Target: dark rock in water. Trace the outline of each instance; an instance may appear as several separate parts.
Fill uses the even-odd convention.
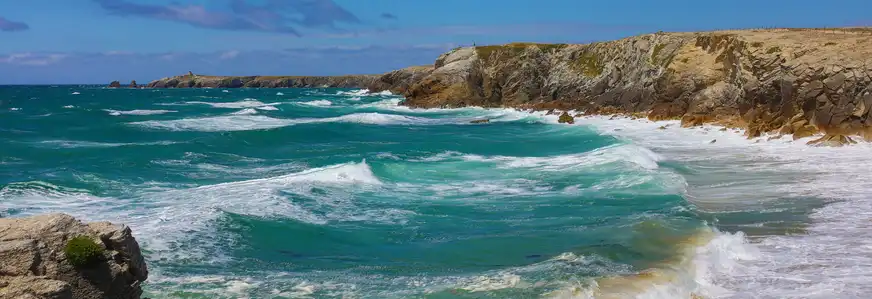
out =
[[[539,258],[543,256],[539,254],[534,254],[532,255],[528,255],[524,258],[532,259],[533,258]]]
[[[132,80],[130,84],[129,85],[130,88],[137,88],[138,86],[135,80]]]
[[[661,126],[657,129],[661,130],[665,130],[668,128],[665,126]]]
[[[484,123],[489,123],[489,119],[482,119],[478,120],[474,120],[469,123],[477,124]]]
[[[109,85],[110,88],[117,88],[121,87],[121,85],[119,81],[112,81]]]
[[[148,273],[146,265],[138,244],[129,227],[105,222],[83,223],[66,214],[49,214],[24,218],[0,218],[0,298],[67,299],[139,299],[142,293],[141,284],[147,279]],[[90,246],[98,246],[86,252],[75,246],[72,240],[83,240]],[[81,259],[83,252],[88,254],[87,263],[72,264],[71,260]]]
[[[564,112],[559,116],[558,121],[558,123],[561,123],[574,124],[574,117],[573,117],[566,112]]]
[[[717,140],[715,139],[712,140],[708,143],[712,144],[716,143]]]

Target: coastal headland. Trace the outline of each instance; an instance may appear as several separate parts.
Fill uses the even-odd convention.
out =
[[[872,28],[843,28],[809,29],[782,29],[736,30],[708,32],[653,33],[611,41],[586,44],[546,44],[526,43],[456,48],[438,57],[432,66],[416,66],[393,71],[382,75],[266,77],[262,76],[238,77],[204,76],[190,74],[156,80],[146,86],[155,88],[215,87],[220,88],[251,87],[329,87],[366,88],[373,92],[387,90],[406,96],[403,105],[422,108],[478,106],[546,110],[573,110],[591,114],[623,114],[655,120],[680,119],[683,126],[694,126],[708,123],[743,129],[750,138],[766,133],[792,134],[796,139],[824,133],[810,144],[840,145],[855,142],[852,136],[872,141]]]

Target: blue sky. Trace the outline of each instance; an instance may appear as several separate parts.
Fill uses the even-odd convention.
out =
[[[694,31],[731,28],[857,26],[872,25],[872,0],[833,0],[825,2],[805,0],[734,0],[730,1],[652,0],[621,0],[599,1],[575,0],[181,0],[0,0],[0,84],[103,83],[113,80],[146,82],[161,77],[185,73],[189,70],[203,74],[250,75],[328,75],[352,73],[379,73],[410,65],[430,64],[441,53],[458,45],[507,43],[516,41],[578,43],[612,39],[658,31]]]

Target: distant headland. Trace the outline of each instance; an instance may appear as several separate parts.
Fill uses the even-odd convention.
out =
[[[680,119],[684,127],[710,123],[745,129],[750,138],[766,132],[793,134],[796,138],[825,133],[815,144],[838,145],[854,142],[850,136],[858,136],[872,141],[872,27],[813,29],[800,28],[733,30],[707,32],[653,33],[613,41],[584,44],[549,44],[521,43],[456,48],[438,57],[433,65],[410,67],[379,75],[323,76],[260,76],[232,77],[189,74],[161,79],[148,83],[149,88],[313,87],[366,88],[373,92],[387,90],[406,96],[403,104],[413,107],[461,107],[465,106],[504,107],[541,110],[573,110],[591,114],[623,114],[655,120]]]

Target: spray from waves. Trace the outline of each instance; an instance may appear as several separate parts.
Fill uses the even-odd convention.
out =
[[[622,299],[626,298],[645,299],[701,298],[721,298],[733,295],[732,291],[713,283],[722,277],[739,275],[748,270],[741,265],[742,261],[757,260],[759,253],[756,248],[748,243],[742,233],[730,234],[706,229],[686,239],[677,241],[678,255],[655,266],[637,273],[599,278],[589,282],[566,282],[564,286],[545,295],[549,298],[570,299]],[[576,257],[570,253],[557,257],[563,259]]]
[[[425,125],[444,124],[445,120],[422,118],[399,115],[375,113],[355,113],[337,117],[323,118],[281,119],[258,115],[232,115],[212,117],[171,120],[154,120],[129,123],[131,125],[152,129],[175,131],[191,131],[212,132],[258,130],[278,128],[299,124],[320,123],[352,123],[382,125]]]
[[[109,115],[115,116],[128,115],[155,115],[178,112],[171,110],[135,110],[123,111],[107,109],[102,109],[110,114]]]

